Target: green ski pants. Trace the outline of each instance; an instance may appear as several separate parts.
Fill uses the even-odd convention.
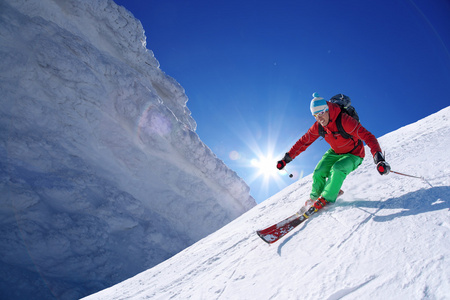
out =
[[[335,202],[341,187],[347,175],[358,168],[358,166],[363,162],[363,158],[350,154],[336,154],[334,150],[329,149],[323,156],[315,168],[313,175],[313,183],[310,197],[314,200],[321,196],[329,202]]]

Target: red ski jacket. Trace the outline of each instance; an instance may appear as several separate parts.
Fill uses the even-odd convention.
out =
[[[341,111],[340,107],[336,104],[327,102],[330,116],[330,122],[324,128],[326,131],[325,140],[337,154],[344,154],[349,153],[364,158],[365,154],[364,147],[362,142],[358,144],[358,140],[364,141],[369,147],[373,156],[377,152],[381,152],[381,149],[377,140],[374,135],[367,130],[357,121],[346,113],[342,113],[341,118],[341,122],[344,129],[348,134],[352,135],[352,139],[345,139],[338,133],[338,129],[335,121],[338,115]],[[291,158],[293,159],[308,148],[314,141],[320,137],[319,132],[319,123],[316,121],[309,129],[306,134],[303,135],[288,152]]]

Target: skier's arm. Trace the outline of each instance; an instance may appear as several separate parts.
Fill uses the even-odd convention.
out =
[[[357,121],[348,115],[346,114],[342,114],[341,122],[345,131],[351,135],[359,139],[364,141],[369,147],[373,157],[377,152],[381,153],[381,149],[379,144],[377,140],[373,134],[366,129]]]
[[[294,145],[289,152],[286,153],[283,159],[277,162],[277,168],[281,170],[282,169],[297,156],[302,152],[310,145],[319,137],[318,124],[316,121],[309,129],[306,134],[303,135]]]
[[[364,140],[369,147],[373,156],[374,160],[374,162],[377,166],[377,171],[378,171],[380,175],[385,175],[389,174],[390,170],[390,166],[385,160],[384,156],[381,151],[381,149],[377,140],[373,135],[362,126],[360,125],[357,129],[357,136]]]
[[[345,120],[345,126],[343,122],[344,130],[350,130],[346,132],[348,132],[359,139],[363,140],[369,147],[373,156],[374,162],[377,166],[377,171],[382,175],[389,174],[390,170],[390,165],[386,162],[380,146],[375,136],[366,129],[358,122],[352,118],[348,118],[351,120]]]
[[[290,150],[288,153],[291,158],[293,159],[308,148],[320,135],[319,136],[318,124],[316,121],[309,129],[294,145]]]
[[[359,139],[363,140],[369,147],[373,157],[377,153],[382,151],[380,146],[377,140],[373,134],[371,133],[360,124],[358,125],[355,131],[355,136]]]

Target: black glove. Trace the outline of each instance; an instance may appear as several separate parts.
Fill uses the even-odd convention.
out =
[[[288,153],[286,153],[283,159],[277,162],[277,168],[280,170],[282,170],[286,165],[287,164],[292,161],[292,159]]]
[[[381,175],[385,175],[389,174],[390,170],[390,166],[387,162],[383,161],[384,162],[379,162],[377,165],[377,170],[380,174]]]
[[[380,174],[381,175],[389,174],[390,170],[390,166],[385,160],[384,156],[381,152],[377,152],[374,156],[374,161],[377,166],[377,170]]]

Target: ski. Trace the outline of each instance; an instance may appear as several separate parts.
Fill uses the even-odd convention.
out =
[[[259,230],[257,232],[258,236],[264,241],[269,244],[271,244],[277,241],[295,228],[306,220],[318,210],[314,207],[310,207],[304,214],[297,213],[276,224],[273,225],[265,229]]]
[[[256,232],[261,239],[267,243],[271,244],[277,241],[283,237],[318,211],[318,209],[313,206],[308,208],[305,206],[300,209],[300,211],[289,217],[271,226]],[[341,190],[340,190],[338,197],[345,193]]]

